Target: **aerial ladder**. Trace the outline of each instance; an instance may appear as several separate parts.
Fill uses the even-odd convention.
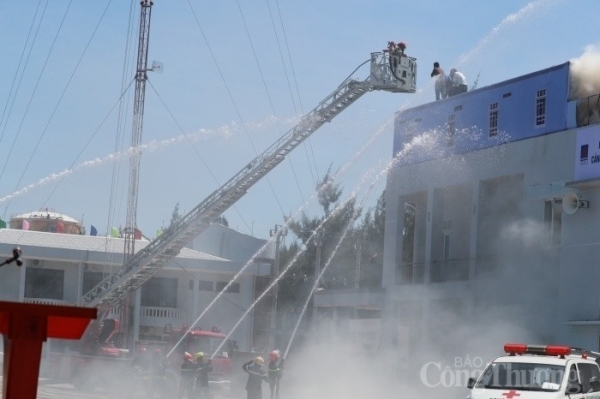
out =
[[[113,308],[139,288],[180,253],[181,249],[207,228],[217,218],[246,194],[252,186],[284,160],[287,155],[324,124],[330,121],[366,93],[374,90],[398,93],[414,93],[416,89],[417,66],[416,59],[405,54],[403,49],[392,46],[380,52],[371,53],[370,60],[365,61],[361,66],[370,61],[370,75],[362,81],[348,78],[293,127],[261,154],[252,160],[235,175],[193,209],[146,246],[127,258],[121,267],[110,274],[83,296],[80,302],[81,306]]]

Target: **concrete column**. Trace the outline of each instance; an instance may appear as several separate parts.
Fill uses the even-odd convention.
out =
[[[18,301],[23,303],[24,299],[25,287],[26,273],[26,269],[28,262],[29,261],[25,261],[20,269],[19,282]]]
[[[78,276],[77,297],[77,302],[80,306],[81,304],[81,300],[83,293],[83,283],[84,267],[84,263],[79,261],[78,266]]]
[[[141,289],[137,289],[134,295],[133,312],[133,340],[134,342],[132,346],[133,350],[133,353],[135,353],[135,344],[139,339],[140,322],[141,304]]]
[[[199,315],[199,283],[200,282],[195,279],[193,279],[192,286],[192,304],[191,315],[189,315],[188,320],[195,320]]]
[[[479,182],[474,182],[472,189],[472,202],[470,234],[469,263],[469,282],[471,283],[471,287],[474,287],[476,283],[475,281],[477,277],[477,259],[476,261],[477,253],[478,216],[479,186]],[[467,306],[467,320],[472,320],[474,309],[474,303],[475,299],[473,295],[476,290],[472,288],[468,291]]]

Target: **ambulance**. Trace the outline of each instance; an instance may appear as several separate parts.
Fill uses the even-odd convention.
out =
[[[571,399],[600,399],[600,368],[597,362],[600,358],[600,353],[564,346],[550,345],[546,346],[519,344],[505,344],[504,349],[506,355],[498,357],[492,361],[478,378],[472,378],[468,380],[467,386],[471,391],[467,399],[563,399],[567,397]]]

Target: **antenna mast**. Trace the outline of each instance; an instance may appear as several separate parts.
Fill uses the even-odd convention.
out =
[[[129,183],[128,194],[128,203],[126,219],[126,225],[124,231],[124,265],[135,255],[135,239],[139,232],[137,228],[137,210],[140,162],[141,153],[139,148],[142,136],[145,94],[148,66],[148,54],[152,0],[140,0],[141,7],[137,63],[135,79],[136,81],[134,107],[133,122],[131,138]],[[131,297],[129,296],[121,302],[120,328],[124,338],[126,347],[132,347],[132,339],[130,335]]]
[[[151,11],[153,0],[141,0],[141,9],[139,37],[137,63],[133,123],[131,139],[131,145],[128,202],[126,221],[126,226],[124,232],[125,243],[124,246],[124,260],[125,264],[135,254],[135,237],[137,234],[137,210],[140,160],[141,153],[139,149],[141,142],[143,127],[143,123],[144,105],[148,66],[148,54],[150,27]]]

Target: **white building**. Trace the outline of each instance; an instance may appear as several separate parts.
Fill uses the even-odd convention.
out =
[[[598,293],[600,246],[600,130],[598,91],[581,94],[586,82],[566,63],[524,76],[400,112],[396,116],[394,149],[397,165],[389,175],[386,194],[386,223],[383,284],[386,292],[382,320],[388,344],[393,346],[400,356],[407,356],[428,347],[455,357],[480,351],[498,355],[503,341],[524,341],[534,344],[562,343],[594,350],[600,350],[600,298]]]
[[[395,166],[389,174],[386,191],[386,220],[382,290],[355,289],[317,293],[314,304],[321,313],[329,312],[338,327],[348,334],[348,320],[356,319],[356,309],[381,309],[381,351],[391,355],[399,365],[409,364],[416,374],[421,369],[414,364],[417,358],[423,362],[479,356],[486,360],[501,353],[503,343],[512,341],[536,344],[566,344],[600,351],[600,228],[600,103],[599,88],[585,91],[590,87],[569,62],[527,75],[399,112],[396,116],[393,151]],[[375,336],[376,332],[367,329],[365,334]]]
[[[227,334],[255,299],[255,279],[269,277],[271,258],[265,255],[250,261],[255,254],[267,241],[244,235],[219,224],[213,224],[195,240],[192,246],[202,247],[203,252],[183,247],[180,254],[154,276],[136,293],[133,316],[134,324],[134,338],[144,340],[161,340],[168,326],[176,328],[186,324],[191,325],[217,295],[249,261],[247,268],[214,305],[197,325],[205,330],[215,326]],[[125,239],[75,234],[52,233],[57,230],[45,225],[60,223],[77,225],[77,221],[64,215],[43,211],[14,216],[12,227],[22,226],[22,220],[28,220],[30,231],[16,228],[0,229],[0,259],[10,257],[15,246],[19,246],[22,251],[23,266],[19,267],[12,263],[0,268],[0,300],[66,304],[78,304],[82,295],[86,293],[109,273],[122,265]],[[240,351],[250,351],[254,341],[254,314],[250,313],[233,333],[230,338],[236,341]],[[144,240],[135,240],[135,250],[140,250],[149,243]],[[60,230],[69,230],[69,226],[61,226]],[[32,231],[36,226],[45,231]],[[218,244],[213,240],[218,236]]]

